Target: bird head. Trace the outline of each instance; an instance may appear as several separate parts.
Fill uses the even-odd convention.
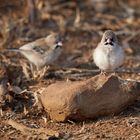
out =
[[[56,33],[51,33],[53,34],[48,35],[45,40],[50,48],[50,49],[55,50],[61,49],[63,45],[62,42],[60,35]]]
[[[109,45],[113,46],[118,43],[117,37],[116,36],[114,32],[110,30],[109,30],[105,31],[105,33],[103,35],[101,42],[105,45]]]

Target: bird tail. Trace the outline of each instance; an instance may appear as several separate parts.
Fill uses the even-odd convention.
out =
[[[20,50],[16,48],[7,48],[6,51],[11,51],[16,52],[20,52]]]

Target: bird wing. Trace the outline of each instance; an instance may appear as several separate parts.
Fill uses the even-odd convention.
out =
[[[46,42],[45,39],[46,38],[42,38],[40,39],[39,39],[30,43],[27,44],[20,47],[20,51],[21,50],[29,51],[27,50],[34,52],[34,53],[38,53],[42,55],[46,53],[48,51],[49,47]]]

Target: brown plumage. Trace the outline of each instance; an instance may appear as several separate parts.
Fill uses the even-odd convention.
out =
[[[53,63],[53,61],[55,61],[61,53],[62,49],[62,44],[61,39],[59,35],[55,33],[53,33],[49,35],[48,36],[29,43],[22,46],[18,49],[8,49],[9,51],[13,51],[20,52],[23,56],[29,60],[29,62],[33,64],[39,69],[45,66],[45,65]]]

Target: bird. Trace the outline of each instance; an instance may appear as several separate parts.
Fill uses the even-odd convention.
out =
[[[112,30],[106,30],[104,33],[100,42],[95,49],[93,53],[93,56],[94,62],[96,65],[101,70],[101,74],[102,72],[104,73],[108,72],[112,72],[114,73],[116,69],[122,65],[123,65],[124,60],[125,58],[125,54],[123,49],[122,46],[120,46],[116,35],[115,34]]]
[[[57,60],[60,55],[62,51],[62,46],[63,46],[62,42],[61,37],[58,33],[52,33],[47,36],[42,38],[40,38],[32,42],[30,42],[24,45],[19,48],[7,48],[8,51],[12,51],[21,53],[30,63],[31,71],[32,71],[34,65],[36,68],[36,70],[39,70],[43,68],[44,66],[52,64],[55,60]]]

